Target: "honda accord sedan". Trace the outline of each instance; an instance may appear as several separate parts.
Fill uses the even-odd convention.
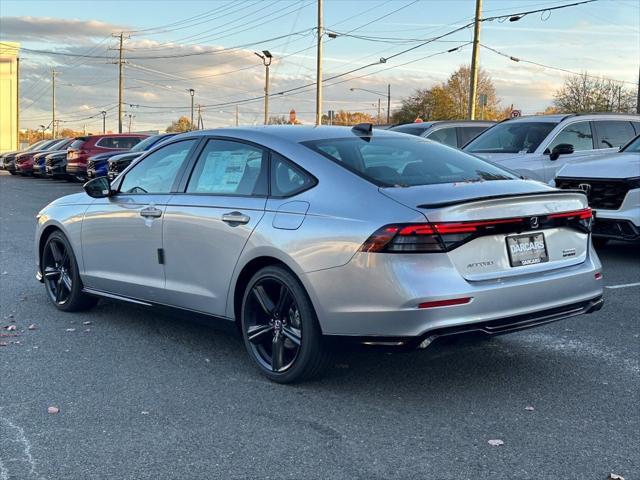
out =
[[[328,362],[331,338],[387,347],[424,348],[438,337],[471,332],[502,334],[597,310],[603,305],[601,265],[590,241],[591,213],[583,192],[558,190],[538,182],[526,180],[481,159],[423,138],[379,130],[365,123],[352,128],[284,126],[208,130],[181,134],[145,153],[110,184],[105,176],[85,183],[84,192],[60,198],[44,208],[37,216],[37,274],[54,306],[66,312],[91,308],[101,297],[154,307],[167,306],[236,323],[251,359],[265,376],[282,384],[304,380],[319,373]]]

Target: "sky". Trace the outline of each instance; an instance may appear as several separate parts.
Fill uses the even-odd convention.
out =
[[[51,1],[3,0],[0,4],[0,40],[21,43],[21,128],[34,127],[51,122],[51,68],[56,70],[57,117],[65,128],[102,130],[102,110],[107,111],[107,130],[116,130],[118,92],[117,39],[111,35],[125,31],[125,127],[131,114],[132,130],[162,130],[181,115],[190,115],[190,89],[195,89],[194,102],[201,105],[205,128],[234,125],[237,105],[240,124],[261,123],[263,116],[264,67],[254,51],[269,50],[272,54],[270,92],[287,92],[270,98],[270,114],[285,115],[294,107],[303,123],[314,123],[315,87],[303,87],[315,81],[317,0],[241,0]],[[325,29],[338,35],[324,40],[324,111],[341,109],[376,114],[378,98],[382,98],[382,116],[386,116],[386,97],[359,89],[383,92],[391,85],[392,110],[416,89],[428,88],[444,80],[461,65],[470,64],[473,29],[469,27],[419,47],[426,40],[466,25],[474,16],[475,0],[324,0]],[[482,23],[480,43],[523,61],[515,62],[482,46],[479,65],[491,76],[502,105],[521,109],[524,114],[540,112],[552,103],[554,93],[569,74],[554,68],[600,75],[624,82],[627,88],[636,90],[640,58],[640,3],[633,0],[599,0],[589,4],[528,15],[515,22],[497,20]],[[573,3],[578,0],[483,0],[483,18]],[[525,60],[552,67],[548,68],[524,62]],[[401,55],[393,56],[412,47],[417,47]],[[382,64],[380,59],[394,56]]]

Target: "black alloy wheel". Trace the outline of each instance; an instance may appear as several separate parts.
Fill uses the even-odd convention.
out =
[[[324,365],[328,357],[311,303],[299,281],[288,271],[281,267],[274,266],[264,268],[255,275],[249,283],[245,292],[242,307],[242,333],[248,352],[263,374],[275,381],[282,383],[290,383],[316,375]]]
[[[43,249],[41,260],[41,269],[46,290],[50,299],[58,309],[65,311],[78,311],[90,308],[97,303],[97,299],[82,292],[82,285],[73,251],[65,236],[59,231],[55,231],[48,238]]]

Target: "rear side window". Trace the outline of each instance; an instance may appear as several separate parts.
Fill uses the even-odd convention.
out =
[[[357,137],[311,141],[302,143],[307,147],[352,171],[379,186],[398,187],[447,183],[516,179],[514,175],[494,165],[460,151],[454,150],[418,137],[407,136],[403,138],[377,138],[363,138]],[[327,152],[330,145],[340,154],[340,158]]]
[[[446,128],[442,128],[432,132],[427,135],[426,134],[426,138],[453,147],[457,147],[457,142],[456,127],[448,127]]]
[[[293,165],[280,155],[274,152],[271,156],[271,195],[275,197],[286,197],[294,195],[308,189],[314,185],[315,181],[311,176],[304,172],[299,168]]]
[[[130,149],[141,141],[141,138],[131,137],[104,137],[97,142],[96,146],[103,148],[120,149]]]
[[[458,128],[458,138],[459,142],[458,146],[462,147],[481,133],[489,127],[486,126],[463,126]]]
[[[240,142],[213,139],[208,141],[199,157],[187,186],[187,193],[200,193],[224,195],[266,195],[266,185],[267,171],[266,164],[267,152],[260,148]]]
[[[599,142],[597,148],[610,148],[619,147],[627,143],[635,136],[635,131],[630,121],[599,121],[597,120],[594,122],[597,133]]]
[[[559,144],[569,144],[573,146],[575,151],[593,150],[593,136],[590,122],[588,121],[573,123],[564,127],[551,143],[547,147],[550,151]]]

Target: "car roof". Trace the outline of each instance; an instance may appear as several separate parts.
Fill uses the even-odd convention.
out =
[[[267,126],[256,126],[212,129],[188,132],[176,137],[176,139],[181,137],[186,138],[197,136],[225,136],[241,138],[257,138],[283,140],[296,143],[308,141],[338,138],[366,136],[358,133],[352,127],[344,126],[319,126],[283,125],[271,125]],[[404,134],[387,130],[375,129],[370,136],[377,137],[399,137],[406,138]]]
[[[520,122],[550,122],[559,123],[567,119],[579,117],[597,118],[633,119],[640,120],[640,116],[636,114],[615,113],[609,112],[595,112],[591,113],[580,113],[558,114],[534,115],[524,116],[506,119],[503,122],[515,123]]]

